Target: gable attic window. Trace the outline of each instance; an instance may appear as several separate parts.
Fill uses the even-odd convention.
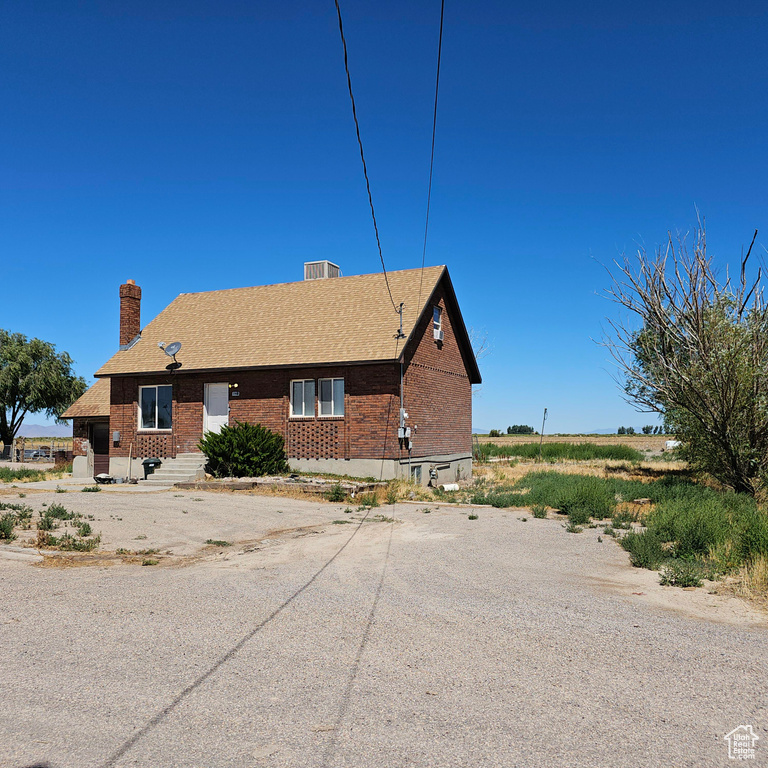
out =
[[[291,387],[290,408],[292,417],[315,417],[315,382],[312,378],[308,380],[291,380]]]
[[[442,328],[442,309],[438,306],[433,306],[433,336],[436,341],[443,341],[444,336]]]
[[[159,385],[157,386],[139,386],[139,430],[170,430],[172,426],[172,385]]]
[[[344,416],[344,378],[319,379],[319,395],[320,407],[319,411],[321,417]]]

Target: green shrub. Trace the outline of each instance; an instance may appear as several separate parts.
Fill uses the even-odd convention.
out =
[[[92,528],[88,522],[81,522],[77,527],[77,532],[80,537],[87,537],[92,535]]]
[[[198,447],[206,455],[208,462],[208,469],[214,476],[251,477],[275,474],[284,474],[289,471],[283,437],[258,424],[252,424],[238,421],[232,426],[224,425],[219,433],[206,432]]]
[[[663,547],[663,543],[656,534],[651,531],[637,532],[631,531],[620,539],[621,546],[628,552],[633,566],[655,570],[663,563],[668,556]]]
[[[51,516],[47,511],[43,514],[42,514],[37,523],[37,527],[38,531],[50,531],[58,528],[58,524],[53,516]]]
[[[610,517],[614,510],[616,505],[615,495],[607,484],[599,478],[573,475],[570,481],[560,491],[553,504],[563,513],[568,515],[570,520],[576,524],[583,524],[588,522],[590,517],[601,519]]]
[[[702,584],[701,578],[702,574],[701,566],[695,562],[680,560],[675,560],[668,563],[664,568],[660,577],[660,585],[684,587],[700,587]]]
[[[345,501],[347,495],[340,483],[335,483],[326,494],[327,500],[331,502],[341,502]]]
[[[232,543],[225,540],[218,540],[208,539],[205,543],[209,545],[220,547],[225,547],[232,546]],[[148,550],[144,554],[151,554],[158,551],[157,549],[152,552]]]
[[[60,520],[71,520],[80,516],[75,513],[68,510],[62,505],[57,503],[52,503],[45,512],[45,515]]]
[[[591,519],[589,511],[582,507],[575,507],[568,512],[568,518],[572,526],[586,525]]]
[[[389,483],[387,487],[386,494],[386,503],[389,505],[393,505],[397,503],[399,497],[398,488],[395,483]]]
[[[96,485],[92,486],[87,486],[82,488],[82,492],[88,492],[92,493],[99,492],[102,490],[100,486]]]
[[[531,511],[534,518],[541,519],[545,519],[547,516],[547,509],[545,505],[541,504],[533,504],[531,507]]]
[[[14,532],[14,527],[16,523],[16,516],[10,512],[6,512],[0,519],[0,539],[2,539],[10,541],[15,539],[16,535]]]
[[[754,507],[745,511],[740,517],[736,543],[741,561],[745,563],[759,556],[768,556],[768,512]]]
[[[14,524],[20,526],[25,529],[29,528],[31,524],[31,520],[33,511],[31,507],[25,504],[4,503],[0,502],[0,511],[7,511],[14,520]],[[0,538],[4,538],[1,534]]]

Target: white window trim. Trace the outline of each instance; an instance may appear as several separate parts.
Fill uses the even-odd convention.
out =
[[[438,332],[442,330],[442,315],[443,311],[441,307],[437,305],[433,305],[433,330]],[[436,322],[434,317],[435,313],[435,310],[437,310],[438,315],[438,319]]]
[[[321,387],[321,382],[326,381],[331,381],[331,407],[333,408],[334,401],[333,396],[333,382],[341,380],[340,381],[344,382],[344,377],[330,377],[326,378],[318,379],[317,384],[316,396],[317,402],[317,414],[318,418],[327,419],[344,419],[346,410],[344,401],[343,403],[344,413],[338,414],[322,414],[320,397]],[[344,395],[346,398],[346,387],[344,387]]]
[[[139,390],[137,406],[137,432],[151,432],[168,434],[173,432],[173,404],[171,407],[171,428],[146,427],[142,426],[142,411],[141,407],[142,397],[142,390],[152,388],[156,389],[163,386],[173,386],[164,384],[157,384],[155,385],[140,385]],[[158,423],[157,412],[157,405],[158,399],[156,394],[155,419]]]
[[[296,420],[307,420],[316,418],[317,406],[317,391],[318,387],[315,379],[297,379],[289,381],[289,419]],[[304,384],[311,381],[315,386],[315,395],[313,399],[313,412],[311,415],[299,414],[294,414],[293,403],[293,383],[300,382]],[[302,397],[302,407],[304,402]]]

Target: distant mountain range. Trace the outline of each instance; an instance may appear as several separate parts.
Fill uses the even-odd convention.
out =
[[[73,433],[72,425],[49,425],[27,424],[24,422],[17,433],[16,437],[44,437],[49,438],[72,437]]]

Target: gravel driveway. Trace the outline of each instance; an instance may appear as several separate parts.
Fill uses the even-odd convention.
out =
[[[0,681],[0,765],[65,767],[128,766],[201,768],[275,766],[436,766],[719,766],[731,764],[724,735],[741,724],[751,724],[758,735],[756,765],[768,763],[768,633],[765,618],[736,599],[658,586],[658,576],[628,567],[626,554],[611,541],[598,542],[596,531],[568,535],[557,520],[521,520],[522,511],[481,509],[478,520],[468,520],[468,510],[397,504],[396,521],[335,524],[340,507],[285,499],[217,495],[211,503],[222,520],[236,516],[228,532],[251,543],[203,553],[197,560],[151,567],[124,564],[58,568],[0,559],[3,665]],[[134,501],[149,515],[176,497],[166,493]],[[62,497],[69,505],[107,503],[107,493],[96,498]],[[370,513],[392,515],[391,506]]]

